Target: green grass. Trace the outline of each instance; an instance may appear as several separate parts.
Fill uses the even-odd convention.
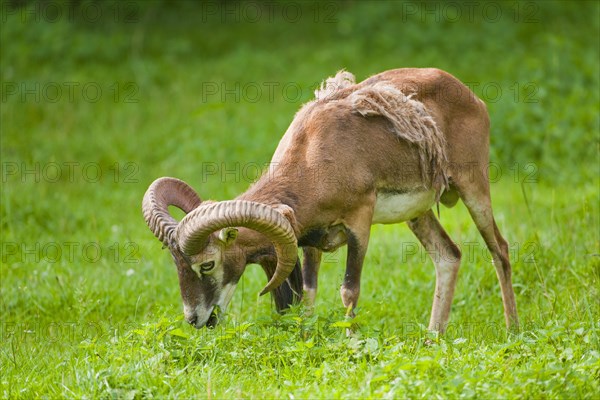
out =
[[[191,2],[129,4],[135,12],[133,22],[114,17],[116,11],[133,11],[107,2],[102,20],[89,22],[78,13],[52,22],[11,12],[2,1],[0,76],[2,82],[1,127],[2,189],[0,196],[1,264],[0,395],[9,398],[143,398],[147,397],[254,398],[459,398],[596,398],[600,390],[599,105],[599,4],[590,2],[574,7],[565,2],[499,3],[504,13],[498,19],[482,18],[482,2],[472,22],[463,16],[456,21],[442,3],[381,2],[375,6],[358,2],[302,3],[303,17],[292,23],[276,8],[273,19],[225,21]],[[463,205],[441,210],[441,223],[464,252],[448,334],[439,338],[426,331],[434,288],[434,266],[405,226],[374,226],[367,256],[355,338],[346,339],[344,313],[338,293],[344,269],[345,249],[326,256],[321,272],[318,304],[312,317],[300,306],[285,315],[276,315],[269,296],[257,297],[266,279],[258,266],[249,266],[233,299],[225,323],[212,330],[194,330],[183,321],[176,272],[169,255],[147,229],[140,212],[142,193],[157,176],[176,176],[189,182],[204,198],[229,199],[248,188],[258,166],[266,164],[294,114],[320,81],[344,67],[361,79],[386,69],[407,66],[437,66],[472,84],[476,93],[487,100],[493,124],[491,158],[501,175],[491,184],[495,215],[511,247],[515,288],[522,329],[517,335],[505,332],[498,282],[488,254]],[[438,14],[419,14],[425,7],[438,7]],[[258,85],[262,92],[256,102],[250,90]],[[285,84],[301,91],[282,93]],[[66,87],[78,83],[71,99]],[[54,103],[56,84],[63,92]],[[267,87],[278,84],[271,99]],[[102,88],[102,95],[82,91]]]

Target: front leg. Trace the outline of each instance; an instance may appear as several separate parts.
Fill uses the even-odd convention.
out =
[[[311,309],[314,307],[318,284],[318,274],[321,260],[322,252],[314,247],[303,247],[303,261],[302,266],[303,286],[304,294],[303,298],[308,308]]]
[[[368,245],[373,212],[373,208],[370,204],[360,208],[351,218],[347,218],[344,224],[347,230],[347,238],[348,248],[346,264],[346,270],[340,292],[343,304],[347,311],[347,316],[352,317],[356,316],[354,310],[357,305],[360,293],[360,281],[363,264]]]

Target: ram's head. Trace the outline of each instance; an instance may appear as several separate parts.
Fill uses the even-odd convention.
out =
[[[268,205],[240,200],[216,202],[203,202],[193,189],[184,182],[174,178],[160,178],[152,183],[145,194],[142,207],[145,220],[153,233],[170,251],[177,267],[185,318],[191,324],[197,328],[205,326],[214,327],[218,321],[219,313],[226,309],[247,263],[247,249],[245,244],[237,244],[238,228],[243,227],[259,232],[273,244],[277,258],[277,266],[273,275],[260,294],[265,294],[281,285],[294,269],[297,259],[297,240],[290,221],[277,209]],[[169,205],[177,207],[187,214],[179,223],[168,211]]]

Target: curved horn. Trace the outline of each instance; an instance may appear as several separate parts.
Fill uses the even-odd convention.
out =
[[[277,257],[277,265],[275,273],[261,292],[261,296],[278,287],[290,274],[295,266],[297,258],[297,240],[292,225],[284,215],[269,205],[249,201],[233,200],[208,204],[198,207],[187,215],[176,228],[176,237],[181,250],[188,255],[198,254],[206,245],[210,234],[222,228],[240,226],[252,229],[263,234],[274,244]]]
[[[149,187],[144,196],[142,204],[142,210],[144,218],[150,229],[154,234],[165,246],[170,247],[174,242],[174,235],[175,229],[178,223],[170,214],[168,208],[171,205],[175,206],[188,213],[197,207],[201,204],[201,199],[193,189],[184,182],[178,179],[168,177],[164,177],[155,180]]]

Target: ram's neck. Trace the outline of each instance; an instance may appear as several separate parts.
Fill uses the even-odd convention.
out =
[[[310,138],[306,136],[305,123],[313,108],[310,104],[299,111],[279,143],[268,168],[257,182],[252,185],[246,192],[240,195],[237,199],[256,202],[276,207],[283,205],[289,207],[293,210],[293,224],[297,235],[302,234],[306,225],[313,219],[315,199],[311,197],[311,191],[315,185],[315,181],[323,177],[316,174],[314,162],[312,165],[307,159],[307,153],[310,147]]]
[[[255,202],[268,205],[277,208],[283,205],[291,208],[294,212],[292,218],[288,218],[297,234],[301,233],[303,225],[298,223],[297,218],[298,214],[303,203],[301,195],[295,187],[296,179],[292,179],[288,174],[281,178],[277,176],[266,174],[245,192],[235,199]],[[240,229],[238,240],[242,239],[245,243],[240,243],[244,248],[251,249],[248,255],[252,258],[257,254],[274,253],[274,249],[272,244],[264,235],[248,229]],[[251,260],[248,262],[257,262]]]
[[[290,179],[285,179],[286,182],[280,179],[269,177],[265,175],[244,193],[236,198],[240,200],[252,201],[273,206],[284,204],[295,210],[299,203],[300,199],[294,188],[290,184]]]

